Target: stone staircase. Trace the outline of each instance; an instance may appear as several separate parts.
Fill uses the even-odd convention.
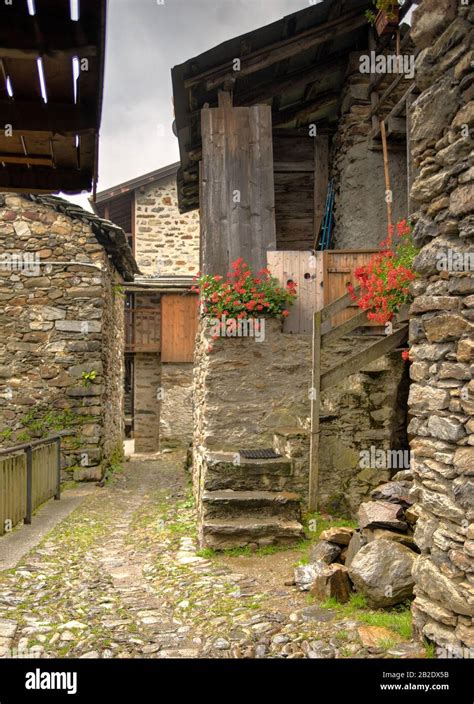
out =
[[[305,537],[301,521],[301,495],[284,490],[293,476],[293,462],[288,458],[250,460],[241,458],[239,463],[235,463],[228,452],[225,458],[222,453],[220,457],[208,458],[201,499],[200,541],[203,546],[215,549],[224,549],[254,544],[259,546],[292,544]]]

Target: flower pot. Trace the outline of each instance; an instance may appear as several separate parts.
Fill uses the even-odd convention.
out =
[[[382,36],[393,33],[399,24],[399,6],[395,4],[390,11],[380,10],[376,16],[375,27],[378,36]]]

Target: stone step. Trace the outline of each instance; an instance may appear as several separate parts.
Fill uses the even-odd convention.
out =
[[[200,528],[202,547],[217,549],[226,549],[236,547],[244,547],[253,543],[260,546],[273,545],[290,545],[296,543],[305,537],[303,526],[299,521],[293,520],[278,519],[274,517],[260,517],[262,518],[210,519],[205,521]]]
[[[219,490],[217,491],[204,491],[202,496],[204,520],[213,519],[239,517],[251,518],[255,516],[261,517],[266,516],[271,516],[295,520],[299,520],[301,516],[300,502],[301,498],[299,494],[287,492]]]
[[[283,491],[293,472],[293,466],[291,461],[286,457],[276,459],[264,460],[257,460],[241,459],[238,464],[227,458],[217,458],[212,461],[208,460],[204,486],[204,491],[214,491],[230,489],[237,491]]]

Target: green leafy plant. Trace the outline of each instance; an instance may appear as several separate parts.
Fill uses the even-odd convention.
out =
[[[90,371],[88,372],[82,372],[82,380],[83,386],[88,387],[94,382],[97,376],[97,372],[95,371]]]
[[[405,219],[397,224],[397,238],[394,240],[394,227],[391,228],[388,238],[380,244],[381,251],[372,256],[368,264],[358,268],[354,272],[360,287],[360,293],[356,294],[353,286],[349,284],[348,291],[361,309],[367,311],[367,318],[379,324],[383,325],[392,319],[402,305],[411,303],[413,299],[410,288],[411,283],[416,277],[413,267],[413,262],[418,251],[413,242],[411,227]]]
[[[272,276],[268,269],[261,269],[256,277],[241,257],[231,264],[231,270],[225,279],[219,275],[207,275],[197,278],[197,285],[192,287],[192,290],[200,293],[203,317],[223,318],[286,317],[289,313],[288,308],[294,301],[296,297],[296,283],[292,281],[287,284],[286,288],[282,287],[276,278]]]
[[[368,10],[364,13],[368,21],[372,26],[375,25],[376,20],[378,12],[383,12],[386,14],[388,19],[391,20],[397,19],[397,14],[396,9],[403,3],[396,0],[374,0],[374,6],[377,10],[377,14],[372,10]]]

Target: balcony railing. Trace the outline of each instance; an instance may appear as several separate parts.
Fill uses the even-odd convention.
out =
[[[127,308],[125,311],[125,352],[160,352],[160,308]]]

